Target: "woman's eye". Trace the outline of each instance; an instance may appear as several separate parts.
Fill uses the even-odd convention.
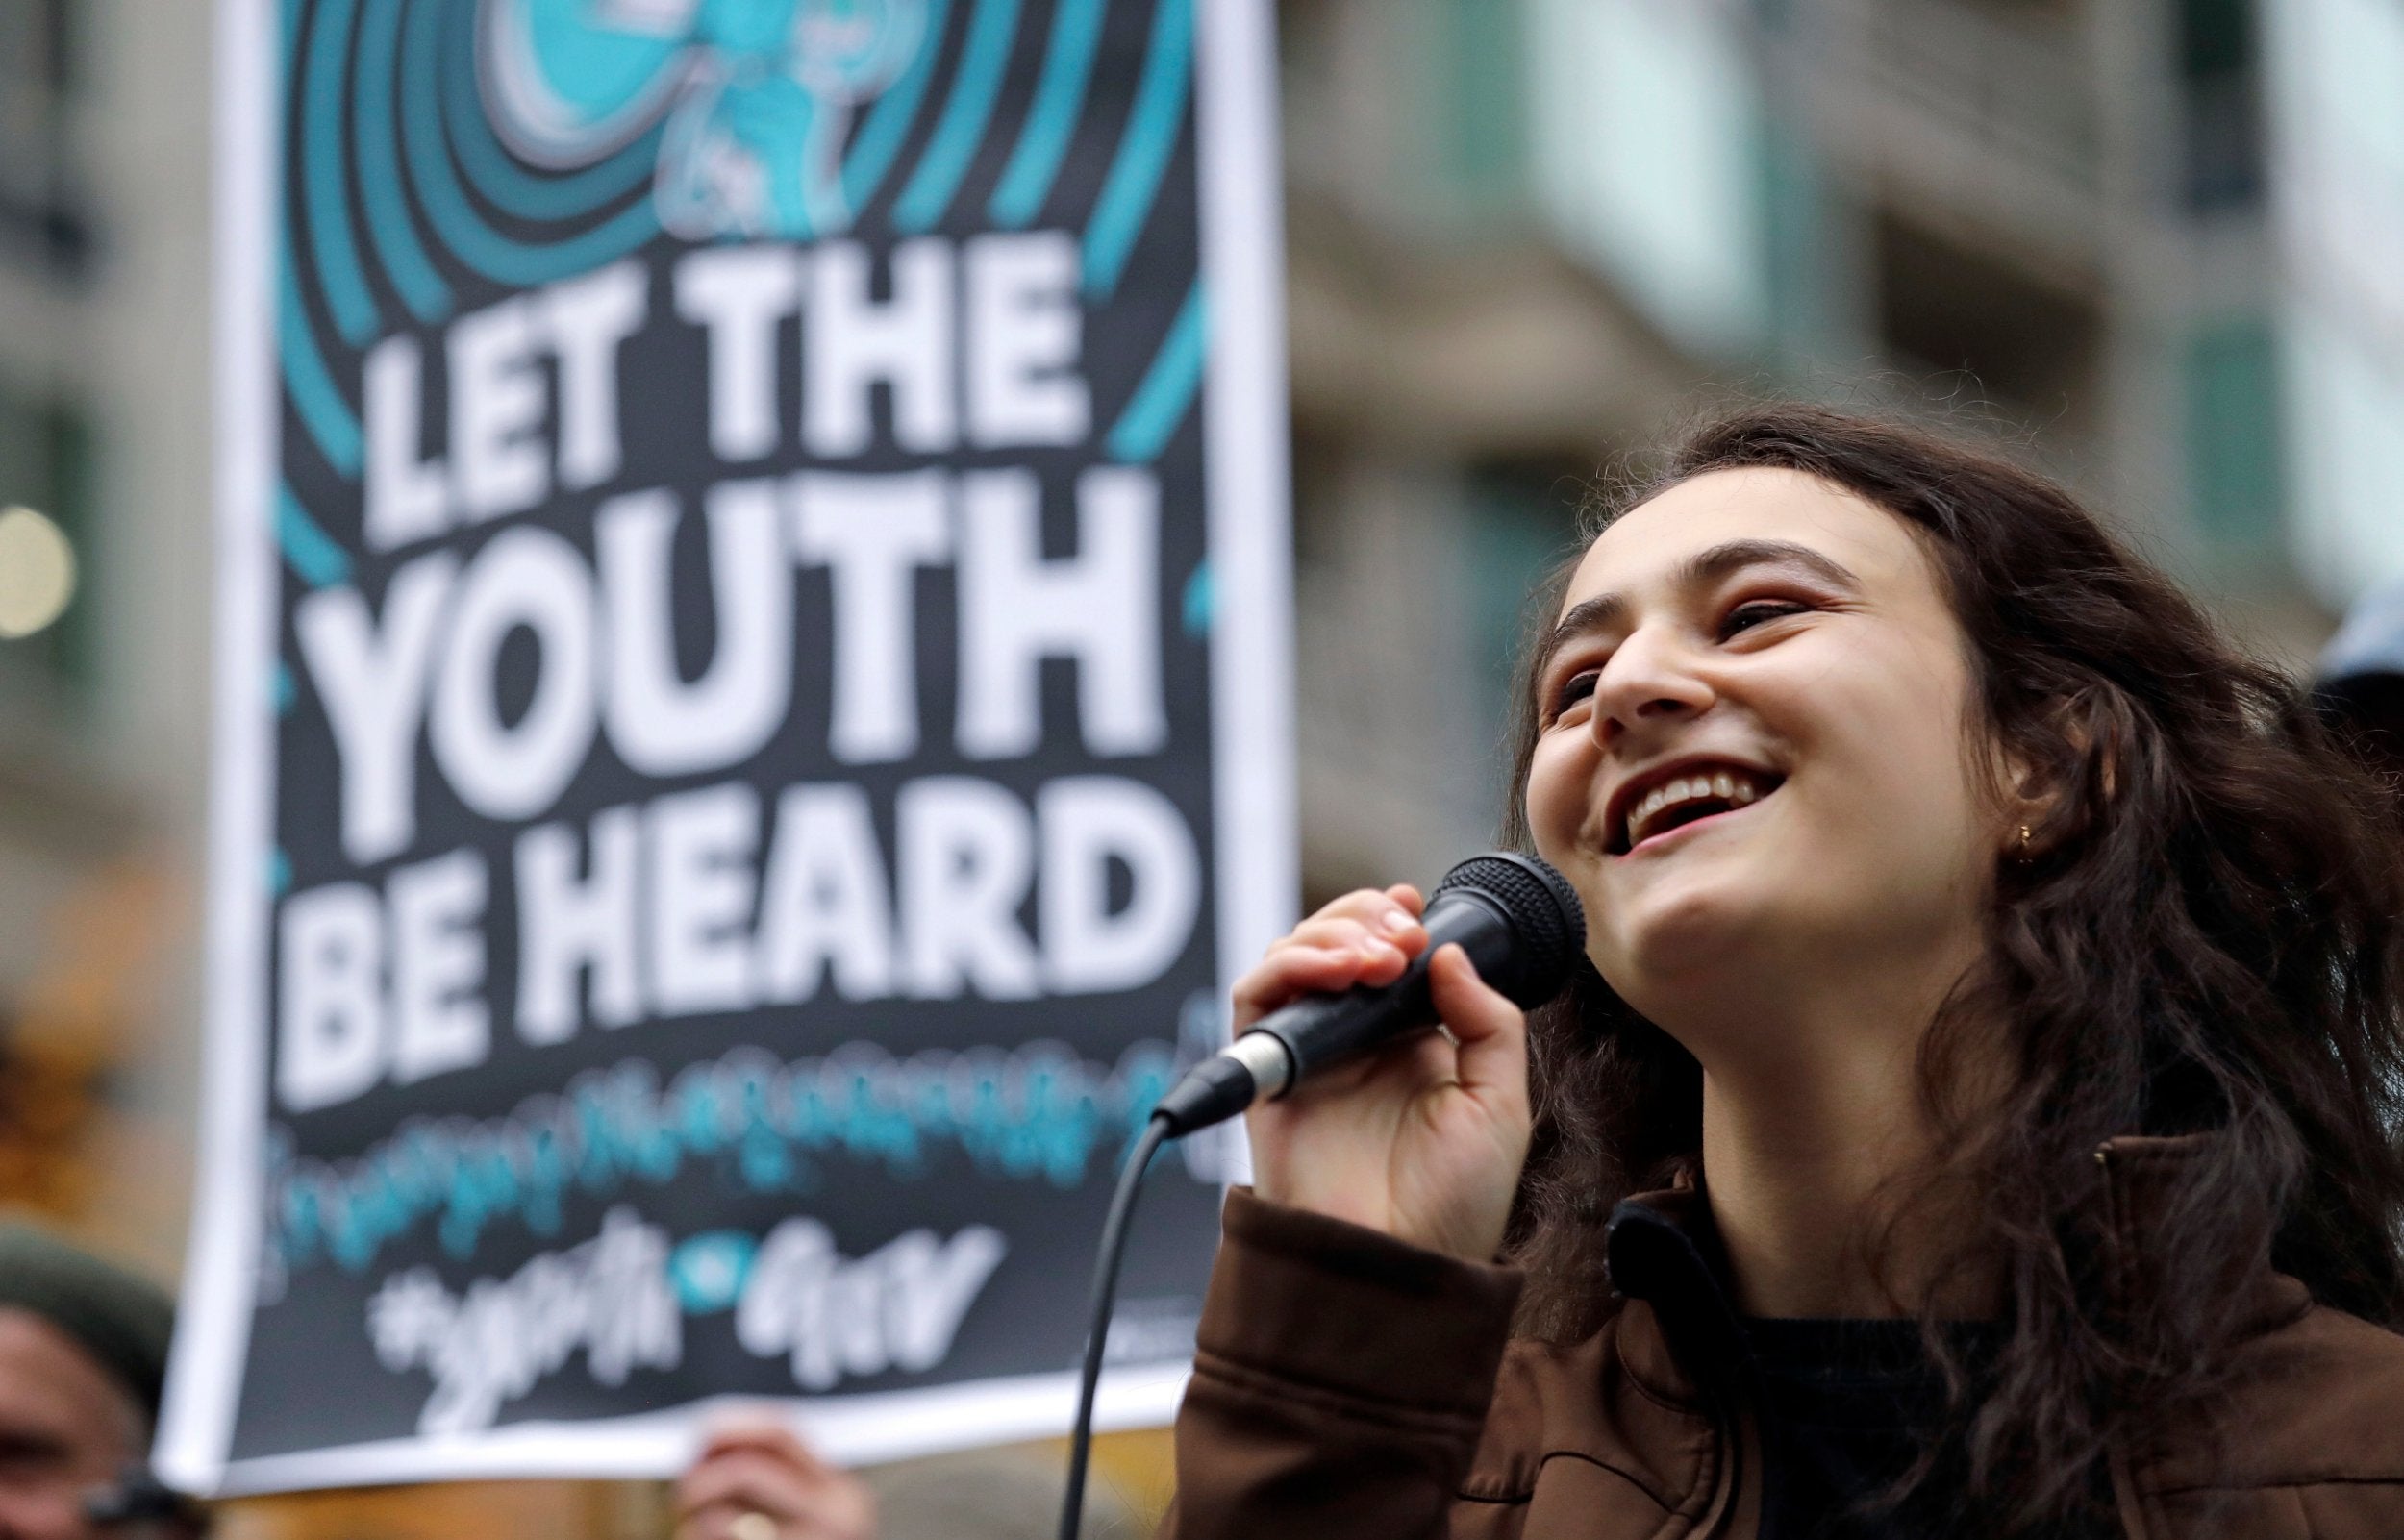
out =
[[[1579,702],[1589,698],[1592,695],[1597,680],[1597,672],[1590,670],[1572,676],[1558,688],[1550,704],[1550,715],[1557,718]]]
[[[1720,637],[1724,639],[1770,620],[1804,611],[1810,607],[1799,602],[1758,600],[1742,604],[1730,610],[1720,623]]]

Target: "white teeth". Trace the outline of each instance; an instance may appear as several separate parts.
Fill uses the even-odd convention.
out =
[[[1651,834],[1650,824],[1664,809],[1688,801],[1709,797],[1728,802],[1739,807],[1750,805],[1765,794],[1749,775],[1742,771],[1720,770],[1708,774],[1675,778],[1652,788],[1627,814],[1627,843],[1631,848]]]

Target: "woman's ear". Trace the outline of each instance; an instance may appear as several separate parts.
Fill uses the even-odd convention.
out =
[[[2054,814],[2060,802],[2058,766],[2052,774],[2041,761],[2018,747],[2000,751],[1997,781],[2003,828],[2003,855],[2009,860],[2024,865],[2052,843]]]
[[[2085,829],[2095,813],[2097,802],[2109,805],[2117,795],[2120,778],[2116,747],[2120,738],[2092,696],[2084,695],[2057,702],[2046,714],[2045,729],[2036,741],[2003,745],[1998,782],[2004,793],[2008,854],[2024,860],[2054,849]]]

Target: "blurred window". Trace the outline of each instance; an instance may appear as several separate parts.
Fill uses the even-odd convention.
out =
[[[1511,688],[1522,643],[1537,618],[1538,587],[1574,549],[1578,511],[1594,481],[1590,461],[1569,457],[1539,456],[1490,461],[1468,467],[1461,561],[1469,610],[1466,637],[1474,652],[1471,674],[1496,753],[1490,756],[1493,797],[1498,802],[1508,765],[1509,733],[1515,705]]]
[[[1519,7],[1490,0],[1429,0],[1441,129],[1438,164],[1461,202],[1476,209],[1516,203],[1524,191],[1527,144],[1527,87]]]
[[[1819,152],[1799,111],[1766,102],[1765,128],[1761,142],[1763,231],[1765,250],[1765,282],[1772,341],[1789,358],[1803,361],[1828,349],[1845,346],[1835,298],[1840,278],[1835,222],[1840,216]]]
[[[1986,251],[1932,233],[1890,211],[1880,213],[1874,229],[1880,337],[1887,355],[1901,363],[1964,374],[1968,396],[2006,406],[2074,438],[2092,438],[2101,423],[2100,358],[2103,322],[2094,297],[2058,286]]]
[[[93,628],[90,617],[92,436],[88,416],[70,403],[0,379],[0,541],[17,558],[13,570],[0,579],[0,671],[79,688],[91,683]],[[59,571],[54,554],[62,541],[67,554],[64,571]],[[12,515],[17,509],[38,516],[38,525]]]
[[[2024,0],[1846,0],[1860,35],[1866,87],[1909,106],[1945,133],[1967,139],[1973,154],[1993,156],[2073,189],[2093,189],[2099,183],[2102,140],[2100,100],[2084,22],[2066,6]]]
[[[2298,569],[2323,605],[2341,611],[2369,588],[2404,578],[2404,5],[2395,0],[2285,0],[2262,11],[2266,103],[2275,126],[2277,195],[2271,202],[2281,267],[2280,359],[2289,459],[2287,520]]]
[[[1290,176],[1328,187],[1339,184],[1340,139],[1337,66],[1340,43],[1336,0],[1288,0],[1279,8],[1278,24],[1281,148]]]
[[[2250,0],[2180,0],[2177,12],[2177,58],[2182,103],[2183,198],[2190,209],[2199,213],[2256,204],[2263,189],[2261,112],[2254,8]]]
[[[1762,151],[1765,127],[1749,31],[1751,12],[1732,0],[1684,0],[1670,6],[1641,0],[1529,0],[1526,16],[1532,119],[1531,167],[1540,202],[1568,250],[1609,278],[1642,314],[1678,345],[1707,357],[1744,357],[1767,336],[1770,302]]]
[[[1510,236],[1514,229],[1494,227],[1526,207],[1529,125],[1528,64],[1520,0],[1285,0],[1279,12],[1283,133],[1290,178],[1315,202],[1330,196],[1344,211],[1425,238]]]
[[[2270,326],[2260,318],[2216,324],[2195,335],[2188,345],[2185,373],[2185,435],[2191,509],[2197,530],[2216,552],[2246,557],[2276,552],[2280,543],[2282,462],[2276,345]]]
[[[0,254],[33,260],[59,271],[77,272],[85,265],[89,246],[88,229],[70,171],[70,111],[82,83],[77,42],[84,7],[73,0],[0,0]]]
[[[1340,441],[1312,423],[1298,421],[1293,425],[1291,441],[1292,524],[1296,573],[1320,570],[1340,559],[1341,544],[1337,527],[1341,520],[1340,484],[1343,452]]]

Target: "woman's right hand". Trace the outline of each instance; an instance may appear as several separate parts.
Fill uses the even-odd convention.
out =
[[[1445,1028],[1317,1074],[1284,1099],[1253,1108],[1247,1117],[1257,1194],[1263,1198],[1378,1230],[1413,1244],[1478,1262],[1490,1261],[1498,1250],[1531,1134],[1523,1012],[1484,983],[1459,946],[1445,946],[1429,962],[1432,1000]],[[1304,994],[1391,982],[1428,944],[1419,894],[1408,886],[1354,891],[1327,905],[1275,945],[1232,991],[1237,1032]]]

